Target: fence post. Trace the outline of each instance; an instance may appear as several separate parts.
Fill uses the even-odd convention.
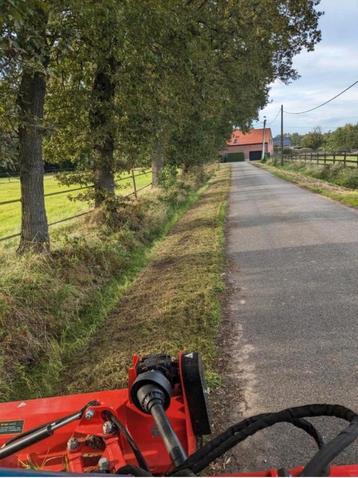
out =
[[[326,167],[326,150],[324,153],[324,164]]]
[[[347,154],[345,150],[344,155],[344,161],[343,159],[344,163],[344,167],[346,167],[346,156]]]
[[[336,154],[334,151],[333,156],[333,164],[335,164],[335,158]]]
[[[319,152],[317,152],[316,155],[316,162],[318,166],[319,164]]]
[[[134,171],[133,169],[131,170],[132,176],[133,186],[135,198],[137,198],[137,191],[135,178]]]

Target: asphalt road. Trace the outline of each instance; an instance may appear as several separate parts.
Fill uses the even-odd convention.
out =
[[[230,402],[230,419],[234,421],[243,416],[309,403],[339,403],[358,410],[358,212],[321,196],[302,189],[248,163],[232,164],[232,186],[227,227],[228,282],[231,286],[227,307],[226,323],[230,324],[229,336],[226,343],[232,358],[227,374],[233,389],[237,391],[237,399]],[[306,463],[316,449],[311,439],[288,425],[278,425],[251,438],[237,448],[235,455],[242,469],[252,470],[270,466],[289,466]],[[314,422],[323,426],[325,438],[330,438],[344,426],[344,421],[328,419],[322,424],[321,420]],[[358,462],[358,445],[352,445],[336,462]]]

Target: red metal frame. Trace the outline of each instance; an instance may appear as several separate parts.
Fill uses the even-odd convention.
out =
[[[33,468],[45,471],[64,471],[80,473],[90,472],[96,469],[99,458],[104,457],[109,460],[112,472],[128,464],[137,465],[136,459],[124,436],[104,435],[102,428],[103,423],[102,412],[108,410],[126,426],[138,445],[152,472],[158,474],[168,472],[172,466],[171,460],[155,427],[152,417],[139,411],[131,402],[128,395],[128,389],[112,390],[31,400],[0,403],[0,421],[24,421],[24,431],[71,414],[93,400],[99,401],[100,405],[90,407],[94,414],[90,420],[85,417],[55,431],[52,436],[0,461],[0,466],[6,468]],[[186,397],[183,386],[176,389],[167,413],[172,426],[187,453],[191,455],[196,449],[196,438],[193,433]],[[91,435],[101,436],[106,446],[104,450],[96,450],[86,445],[86,438]],[[136,366],[139,360],[139,356],[134,356],[132,366],[129,371],[129,388],[136,377]],[[70,438],[76,438],[81,445],[75,450],[71,451],[67,449],[67,443]],[[3,433],[0,437],[0,446],[16,435]]]
[[[128,376],[128,389],[95,392],[31,400],[0,403],[0,423],[16,421],[24,421],[23,432],[71,414],[79,410],[91,401],[96,400],[99,404],[91,407],[93,414],[85,414],[82,418],[59,429],[50,437],[0,461],[0,468],[31,468],[45,471],[82,473],[91,472],[97,469],[99,458],[106,457],[110,464],[110,472],[114,472],[125,465],[137,465],[136,458],[123,435],[107,435],[103,433],[104,420],[102,413],[107,410],[125,425],[137,444],[149,466],[151,473],[162,474],[169,472],[172,467],[172,463],[161,438],[158,434],[152,417],[139,411],[131,402],[128,391],[136,378],[136,367],[140,359],[135,354]],[[179,354],[179,371],[181,386],[176,387],[167,414],[172,426],[188,455],[196,451],[197,441],[193,431],[181,368],[182,354]],[[358,477],[358,465],[331,466],[329,476],[336,477]],[[261,472],[221,475],[228,476],[279,477],[277,469],[269,469]],[[90,435],[100,436],[104,442],[104,449],[95,449],[86,443]],[[76,438],[80,446],[74,450],[69,450],[67,446],[69,438]],[[0,446],[17,435],[13,434],[0,434]],[[303,467],[297,467],[289,471],[295,477],[302,471]]]

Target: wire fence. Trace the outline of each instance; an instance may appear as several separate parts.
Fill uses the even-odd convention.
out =
[[[6,179],[10,182],[16,181],[20,181],[20,173],[18,170],[14,170],[8,171],[9,170],[0,169],[0,179]],[[44,173],[46,177],[47,176],[59,173],[63,173],[76,172],[75,168],[65,168],[49,167],[45,167]]]
[[[126,176],[121,178],[114,183],[118,185],[124,181],[131,179],[132,181],[133,191],[126,195],[122,196],[123,198],[127,198],[131,196],[135,196],[137,198],[138,193],[152,185],[152,181],[146,185],[137,189],[136,178],[146,175],[151,171],[149,170],[144,171],[136,175],[134,170],[131,170],[131,175]],[[70,216],[48,223],[49,227],[72,220],[92,213],[94,210],[93,208],[86,211],[81,212],[77,214]],[[55,192],[44,194],[45,198],[78,191],[91,188],[94,188],[94,184],[83,186],[77,188],[73,188]],[[6,236],[0,237],[0,242],[6,241],[20,237],[21,233],[20,232],[12,234]],[[0,202],[0,206],[3,206],[16,203],[21,203],[21,198],[15,198],[17,199],[2,201]]]
[[[303,153],[295,150],[291,150],[283,155],[283,159],[287,161],[297,161],[310,162],[318,165],[341,164],[346,167],[358,167],[358,153],[336,152],[307,152]]]

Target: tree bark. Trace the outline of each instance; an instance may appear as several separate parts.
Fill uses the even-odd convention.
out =
[[[116,72],[117,68],[117,64],[115,59],[112,57],[107,59],[103,64],[97,66],[92,91],[92,103],[90,111],[90,120],[91,132],[93,140],[94,166],[95,207],[98,207],[107,199],[115,196],[115,170],[114,159],[115,129],[113,116],[115,92],[115,82],[113,76]]]
[[[114,148],[113,143],[106,148],[97,148],[95,152],[96,159],[95,162],[94,175],[95,197],[95,207],[99,207],[107,199],[115,196],[115,178],[113,164],[113,158]]]
[[[155,187],[159,186],[160,184],[162,170],[164,165],[164,161],[162,145],[160,141],[157,141],[152,156],[152,185]]]
[[[22,217],[21,224],[21,238],[18,252],[23,252],[30,250],[41,252],[49,249],[49,243],[48,224],[46,215],[44,193],[44,166],[42,152],[43,115],[46,90],[46,79],[43,73],[24,69],[19,89],[18,102],[20,110],[19,147]]]

